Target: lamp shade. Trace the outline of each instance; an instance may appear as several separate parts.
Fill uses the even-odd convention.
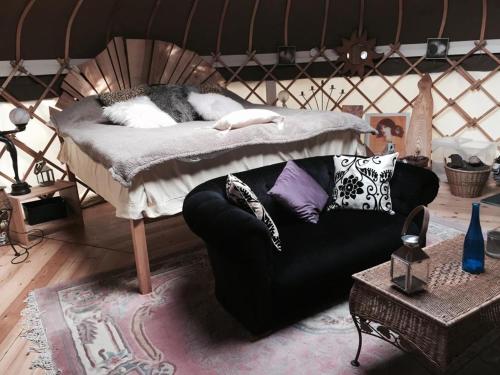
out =
[[[10,111],[9,116],[11,122],[15,125],[23,125],[27,124],[30,120],[30,115],[28,111],[26,109],[22,108],[14,108],[14,109]]]

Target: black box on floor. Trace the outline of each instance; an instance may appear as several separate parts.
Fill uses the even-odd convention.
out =
[[[52,197],[34,201],[22,203],[25,216],[26,220],[29,225],[34,225],[53,220],[67,217],[67,209],[66,204],[63,198],[59,197]]]

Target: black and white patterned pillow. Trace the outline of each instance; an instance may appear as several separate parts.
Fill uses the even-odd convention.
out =
[[[327,209],[352,209],[385,211],[393,214],[390,187],[390,181],[393,175],[395,165],[398,157],[398,153],[386,155],[369,157],[349,156],[338,155],[334,157],[335,172],[332,204]]]
[[[266,210],[252,190],[247,185],[234,175],[228,173],[226,181],[226,192],[227,198],[241,208],[253,214],[265,224],[271,236],[272,242],[278,251],[282,251],[281,243],[277,227]]]

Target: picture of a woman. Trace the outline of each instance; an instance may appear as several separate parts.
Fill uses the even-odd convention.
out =
[[[367,143],[375,154],[381,154],[387,151],[387,149],[399,152],[400,156],[405,156],[405,136],[408,119],[408,114],[402,113],[404,114],[367,114],[367,119],[372,127],[377,130],[377,134],[371,135],[368,138]]]
[[[378,131],[377,138],[384,137],[387,142],[392,141],[393,137],[398,137],[402,138],[404,134],[404,130],[401,126],[397,125],[391,118],[383,118],[377,123],[376,130]]]

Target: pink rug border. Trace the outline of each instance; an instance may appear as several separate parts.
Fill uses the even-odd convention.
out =
[[[51,346],[61,347],[74,346],[70,332],[63,335],[47,335],[49,331],[56,332],[62,329],[69,331],[66,326],[59,323],[65,321],[57,297],[57,292],[82,284],[104,281],[109,278],[128,275],[133,276],[136,272],[134,264],[117,269],[101,272],[76,280],[59,283],[53,286],[36,289],[30,292],[25,300],[26,305],[21,313],[23,328],[22,336],[31,343],[29,351],[38,353],[38,358],[33,360],[32,368],[40,368],[45,370],[47,375],[56,375],[61,373],[53,359],[53,354]],[[161,267],[173,259],[184,261],[190,259],[195,259],[203,254],[204,247],[197,248],[171,254],[154,259],[150,264],[153,285],[155,276],[160,271]],[[42,315],[51,313],[58,318],[43,322]],[[138,294],[138,288],[135,279],[133,287],[129,290]],[[75,356],[71,362],[72,367],[79,362]],[[143,295],[144,300],[150,297]]]

